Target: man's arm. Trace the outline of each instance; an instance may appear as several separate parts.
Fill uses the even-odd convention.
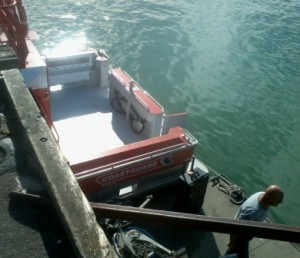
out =
[[[253,220],[254,215],[255,216],[256,211],[257,210],[251,207],[245,207],[245,208],[241,210],[237,218],[235,219],[242,220]],[[230,233],[230,238],[228,243],[227,245],[229,249],[234,249],[236,245],[237,235],[231,234]]]

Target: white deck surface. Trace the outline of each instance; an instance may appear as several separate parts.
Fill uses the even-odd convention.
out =
[[[72,88],[69,86],[61,90],[51,91],[51,97],[52,117],[54,125],[59,136],[59,145],[63,153],[70,163],[72,164],[95,158],[103,151],[115,148],[130,143],[138,141],[143,139],[143,137],[134,133],[130,127],[129,121],[126,120],[125,116],[112,110],[108,96],[108,89],[101,89],[97,87],[76,87]]]

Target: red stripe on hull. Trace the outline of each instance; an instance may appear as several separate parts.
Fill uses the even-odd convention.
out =
[[[72,165],[70,165],[84,192],[88,193],[98,191],[106,187],[147,176],[155,173],[159,173],[163,174],[165,170],[168,170],[173,167],[183,166],[186,161],[190,160],[193,155],[195,146],[187,143],[184,137],[184,134],[181,128],[172,128],[169,133],[169,134],[117,148],[113,150],[104,152],[102,156],[94,160]]]

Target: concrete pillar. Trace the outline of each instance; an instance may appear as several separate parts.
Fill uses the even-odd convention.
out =
[[[4,88],[0,92],[6,92],[9,101],[16,113],[17,118],[19,121],[24,133],[24,139],[30,152],[32,153],[32,157],[35,161],[39,172],[48,190],[48,192],[59,215],[70,240],[76,252],[78,257],[89,257],[106,258],[115,257],[114,253],[110,250],[110,245],[102,229],[97,222],[95,215],[85,196],[82,192],[77,181],[63,156],[60,151],[48,127],[24,82],[19,70],[14,69],[1,72],[4,80]]]

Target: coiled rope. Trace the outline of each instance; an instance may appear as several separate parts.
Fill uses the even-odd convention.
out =
[[[231,202],[237,205],[241,205],[245,200],[246,199],[245,190],[241,187],[231,183],[225,176],[220,174],[211,168],[201,161],[209,170],[215,174],[217,175],[213,177],[212,177],[210,181],[213,182],[213,186],[216,185],[219,190],[229,195],[230,199]]]
[[[220,182],[217,184],[217,188],[221,191],[229,195],[231,203],[232,202],[238,205],[242,204],[246,198],[245,197],[245,193],[244,189],[236,185],[230,183],[225,177],[221,175],[220,179],[221,179],[225,182]]]

